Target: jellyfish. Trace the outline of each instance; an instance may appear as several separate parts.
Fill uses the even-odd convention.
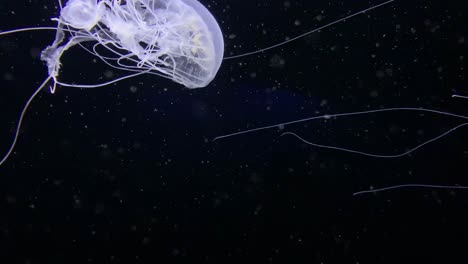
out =
[[[198,88],[207,86],[213,79],[220,67],[224,51],[224,44],[222,34],[218,24],[209,11],[196,0],[129,0],[125,1],[117,0],[69,0],[63,8],[58,19],[53,19],[58,22],[56,37],[54,43],[45,49],[42,53],[42,60],[47,63],[49,76],[53,79],[55,84],[66,85],[57,81],[60,68],[60,58],[66,50],[80,43],[90,41],[96,42],[89,52],[96,56],[111,67],[133,73],[131,76],[147,73],[170,79],[189,88]],[[100,47],[104,48],[110,56],[105,56],[98,51]],[[64,44],[64,32],[69,32],[71,36]]]
[[[222,33],[218,24],[212,14],[197,0],[70,0],[63,6],[59,0],[60,17],[52,19],[57,22],[57,27],[51,27],[29,28],[0,32],[0,36],[12,33],[33,30],[55,30],[56,34],[53,43],[42,51],[41,58],[46,64],[48,69],[48,76],[26,103],[19,120],[13,142],[6,155],[0,161],[0,166],[4,163],[12,151],[16,143],[20,126],[26,111],[31,102],[41,89],[50,83],[50,92],[55,93],[57,85],[68,87],[91,88],[99,87],[143,74],[150,74],[170,79],[190,89],[205,87],[213,80],[221,65],[224,52],[224,43]],[[70,84],[62,82],[58,79],[61,65],[60,59],[67,50],[78,45],[101,60],[110,67],[130,73],[110,82],[99,84]],[[83,42],[95,42],[91,48],[84,47]]]

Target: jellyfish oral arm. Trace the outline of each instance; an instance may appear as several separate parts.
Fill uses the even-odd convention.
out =
[[[59,46],[63,41],[63,32],[57,31],[56,41],[51,45],[46,48],[41,54],[41,60],[45,61],[48,67],[48,72],[49,76],[53,79],[54,85],[50,89],[50,93],[55,93],[55,90],[61,64],[60,60],[64,52],[74,46],[82,42],[89,41],[91,40],[88,38],[78,37],[74,37],[69,40],[65,45]]]

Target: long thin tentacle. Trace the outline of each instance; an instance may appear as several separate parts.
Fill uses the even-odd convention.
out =
[[[52,76],[48,76],[45,80],[36,90],[28,100],[24,106],[17,124],[13,141],[9,149],[2,159],[0,161],[0,166],[6,161],[13,151],[14,148],[17,142],[20,131],[21,125],[28,108],[33,100],[46,84],[53,78]]]

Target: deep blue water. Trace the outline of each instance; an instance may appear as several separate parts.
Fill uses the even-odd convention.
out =
[[[382,159],[311,147],[280,133],[292,131],[313,142],[384,154],[397,154],[464,122],[457,118],[404,111],[313,121],[213,141],[214,137],[242,130],[285,122],[310,116],[393,107],[421,107],[468,115],[468,100],[450,98],[452,94],[467,94],[466,43],[467,9],[462,1],[397,0],[388,5],[338,24],[276,49],[247,57],[224,61],[215,80],[203,89],[189,90],[176,83],[153,76],[142,76],[107,87],[87,90],[59,87],[54,95],[46,89],[36,98],[26,116],[14,154],[0,169],[0,257],[4,263],[235,263],[242,261],[262,263],[390,263],[434,261],[463,264],[468,258],[464,253],[468,240],[468,190],[426,189],[402,189],[353,197],[353,192],[405,183],[468,185],[468,145],[465,127],[402,158]],[[226,56],[253,51],[285,40],[375,4],[380,1],[276,1],[202,0],[218,21],[224,34]],[[4,154],[11,142],[18,117],[25,102],[47,75],[47,70],[39,58],[40,51],[54,40],[54,32],[42,31],[0,36],[0,154]],[[58,16],[57,4],[54,0],[4,1],[0,3],[1,30],[33,26],[55,26],[49,18]],[[64,55],[60,79],[67,82],[96,83],[109,80],[123,74],[107,67],[79,48],[73,48]]]

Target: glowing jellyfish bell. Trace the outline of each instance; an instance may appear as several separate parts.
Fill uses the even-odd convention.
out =
[[[220,67],[224,52],[224,43],[222,33],[218,24],[210,12],[196,0],[70,0],[61,11],[56,37],[54,43],[43,51],[41,59],[47,62],[50,76],[57,82],[57,78],[60,67],[60,58],[64,51],[77,44],[83,42],[92,41],[96,43],[90,52],[112,67],[136,73],[146,73],[153,74],[168,78],[189,88],[195,88],[204,87],[212,81]],[[70,39],[63,44],[65,31],[72,33]]]
[[[60,15],[64,22],[66,22],[71,26],[78,29],[90,30],[97,25],[101,17],[104,10],[102,5],[98,5],[96,1],[92,0],[69,0],[66,5],[61,11]]]

